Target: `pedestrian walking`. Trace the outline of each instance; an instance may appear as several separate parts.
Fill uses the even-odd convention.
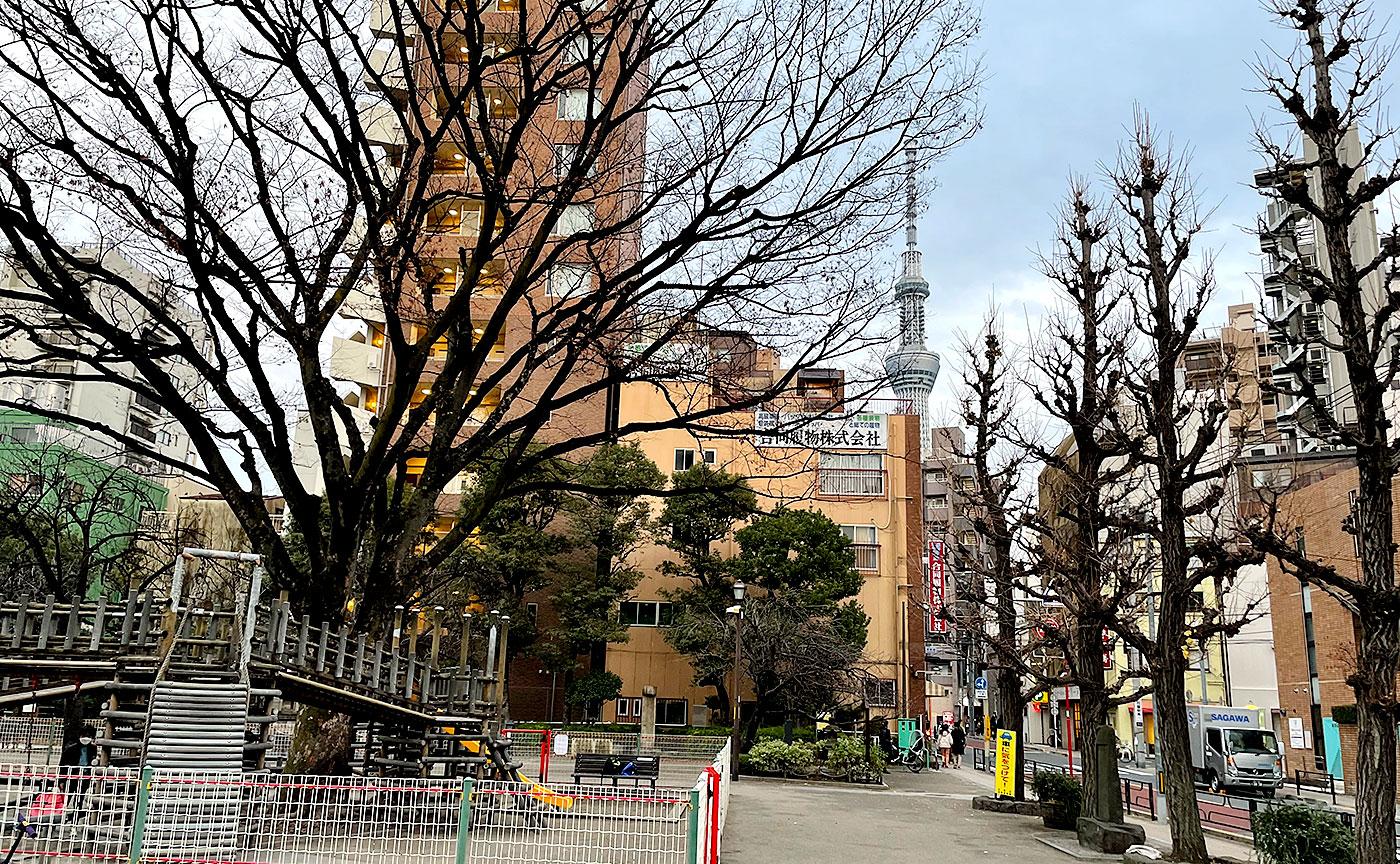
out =
[[[951,731],[951,754],[952,760],[951,765],[955,768],[960,768],[966,742],[966,732],[963,727],[961,721],[955,723]]]
[[[60,754],[59,772],[64,790],[68,792],[79,792],[85,789],[90,778],[89,772],[71,769],[82,769],[97,765],[98,749],[95,742],[96,728],[89,724],[81,727],[78,739],[64,747]]]
[[[951,728],[945,725],[941,727],[937,741],[937,745],[940,751],[943,765],[950,765],[951,752],[953,744],[953,737]]]

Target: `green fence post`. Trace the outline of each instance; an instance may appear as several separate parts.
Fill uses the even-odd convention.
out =
[[[468,851],[470,816],[470,803],[473,781],[470,777],[462,779],[461,799],[459,810],[458,832],[456,846],[455,864],[466,864]]]
[[[687,864],[699,864],[699,822],[700,800],[699,791],[692,789],[689,794],[690,808],[688,816],[687,833],[687,854],[686,858]]]
[[[129,864],[139,864],[142,857],[142,849],[148,809],[150,789],[153,778],[153,768],[149,766],[144,766],[140,775],[129,856]]]

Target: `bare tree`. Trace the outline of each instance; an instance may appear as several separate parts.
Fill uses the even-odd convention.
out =
[[[1321,309],[1327,324],[1313,330],[1282,319],[1289,346],[1303,348],[1297,361],[1282,364],[1297,380],[1279,391],[1304,402],[1307,431],[1330,443],[1354,449],[1359,478],[1356,504],[1348,529],[1358,537],[1361,575],[1355,578],[1310,557],[1270,520],[1250,531],[1255,544],[1279,558],[1285,570],[1337,597],[1357,618],[1356,668],[1348,680],[1356,695],[1358,712],[1357,860],[1371,864],[1395,860],[1397,674],[1400,666],[1400,591],[1395,584],[1393,498],[1397,456],[1385,403],[1396,376],[1397,312],[1400,308],[1400,239],[1393,234],[1375,247],[1355,227],[1400,181],[1400,159],[1395,152],[1395,131],[1383,116],[1384,76],[1393,48],[1382,43],[1382,29],[1364,0],[1272,0],[1265,6],[1300,37],[1294,52],[1256,63],[1263,90],[1277,101],[1290,132],[1280,140],[1262,123],[1256,138],[1267,164],[1259,190],[1292,220],[1294,210],[1304,214],[1279,253],[1296,274],[1305,299]],[[1307,364],[1308,345],[1339,352],[1345,366],[1354,414],[1340,414],[1310,380]],[[1321,253],[1305,257],[1297,247],[1309,234]]]
[[[615,0],[605,3],[276,0],[206,4],[185,0],[0,0],[5,97],[0,100],[0,228],[14,263],[41,277],[37,285],[0,288],[0,329],[39,346],[33,357],[0,373],[55,376],[49,361],[74,361],[83,376],[119,383],[165,406],[191,437],[193,460],[172,459],[122,430],[71,417],[138,453],[222,491],[266,562],[312,618],[354,613],[372,626],[463,543],[493,500],[532,490],[513,481],[535,463],[638,431],[675,426],[749,435],[718,417],[768,402],[810,368],[837,364],[884,342],[884,294],[865,266],[900,218],[904,142],[918,140],[920,161],[932,162],[976,131],[978,67],[966,54],[980,21],[969,0],[920,0],[894,5],[838,0],[792,0],[724,6],[690,0]],[[377,317],[390,360],[382,386],[347,403],[322,357],[342,315]],[[497,447],[507,452],[498,484],[417,555],[448,486]],[[623,385],[679,378],[696,381],[696,398],[671,417],[613,422]],[[749,375],[716,332],[740,328],[784,357],[785,372],[765,379]],[[157,277],[155,292],[68,246],[73,237],[120,251]],[[297,566],[261,503],[274,486],[305,541],[305,566]],[[293,427],[300,413],[324,483],[324,500],[298,471]],[[173,359],[192,366],[207,385],[209,405],[193,400],[168,369]],[[166,310],[172,298],[196,310],[207,345]],[[78,339],[54,339],[53,321]]]
[[[1188,390],[1183,374],[1188,346],[1201,337],[1201,317],[1215,290],[1213,263],[1208,254],[1198,259],[1194,244],[1206,224],[1189,175],[1189,162],[1155,137],[1145,113],[1137,112],[1133,137],[1109,175],[1126,218],[1118,249],[1132,293],[1134,323],[1146,339],[1146,361],[1126,381],[1125,397],[1130,397],[1144,435],[1134,439],[1133,463],[1143,468],[1132,484],[1151,506],[1115,520],[1135,537],[1149,538],[1155,551],[1159,585],[1145,585],[1155,605],[1155,628],[1150,634],[1129,617],[1119,635],[1147,660],[1154,687],[1153,707],[1173,844],[1174,860],[1209,862],[1198,813],[1186,707],[1187,652],[1192,644],[1203,647],[1222,633],[1235,634],[1253,610],[1250,603],[1226,616],[1223,605],[1240,567],[1263,559],[1259,554],[1240,546],[1230,495],[1238,491],[1232,476],[1244,439],[1229,433],[1231,393],[1226,392],[1232,364],[1223,351],[1216,386]],[[1208,584],[1221,607],[1218,613],[1192,603]]]
[[[1032,576],[1028,571],[1029,556],[1019,556],[1035,509],[1023,484],[1031,455],[1017,444],[1025,395],[1009,370],[1016,362],[1009,352],[996,310],[990,311],[975,339],[963,339],[959,353],[964,359],[960,370],[958,419],[971,433],[971,440],[960,457],[968,460],[973,470],[974,488],[965,494],[973,508],[975,529],[986,540],[987,552],[971,561],[970,603],[956,623],[992,648],[990,664],[996,675],[995,697],[996,713],[1004,724],[1019,725],[1033,694],[1062,682],[1058,674],[1046,676],[1047,668],[1039,661],[1045,646],[1031,634],[1034,623],[1023,612]],[[1024,798],[1024,776],[1016,772],[1014,798]],[[1016,764],[1023,764],[1024,735],[1016,736]]]
[[[51,594],[64,599],[85,595],[95,585],[114,592],[142,583],[156,571],[164,571],[169,561],[159,530],[142,518],[144,513],[163,510],[165,490],[154,480],[55,441],[38,441],[27,444],[9,443],[0,448],[0,472],[4,472],[0,493],[0,593],[10,596]]]
[[[1099,776],[1093,736],[1107,724],[1110,708],[1125,699],[1107,679],[1103,661],[1107,633],[1118,631],[1120,613],[1139,592],[1143,570],[1137,549],[1115,519],[1125,505],[1125,483],[1135,470],[1133,433],[1120,415],[1128,400],[1125,378],[1132,334],[1126,313],[1126,293],[1119,277],[1121,263],[1109,244],[1116,220],[1090,197],[1086,182],[1075,181],[1063,212],[1055,251],[1042,260],[1044,273],[1062,294],[1063,305],[1047,317],[1043,334],[1035,345],[1031,364],[1038,379],[1029,385],[1036,401],[1051,419],[1068,430],[1066,439],[1051,445],[1029,440],[1025,445],[1044,467],[1040,479],[1041,508],[1031,528],[1039,535],[1032,596],[1063,604],[1068,632],[1053,628],[1050,635],[1064,643],[1065,676],[1080,687],[1080,756],[1086,777]],[[1122,819],[1120,800],[1102,800],[1096,783],[1085,786],[1084,815],[1116,822]],[[1107,770],[1116,776],[1116,761]]]

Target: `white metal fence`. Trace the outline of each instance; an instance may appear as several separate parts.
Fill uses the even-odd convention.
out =
[[[9,757],[12,761],[47,764],[58,759],[62,748],[63,721],[59,718],[43,717],[31,714],[0,715],[0,756]]]
[[[713,736],[643,735],[632,733],[583,732],[521,729],[506,731],[511,744],[511,758],[522,764],[522,769],[531,779],[572,782],[578,756],[591,754],[625,756],[660,756],[660,770],[656,785],[689,788],[703,768],[711,763],[729,742],[727,738]],[[589,777],[579,775],[579,783],[590,782]]]
[[[63,737],[64,722],[61,718],[41,716],[34,714],[0,714],[0,762],[12,762],[26,764],[54,764],[59,761],[65,743]],[[87,720],[83,722],[100,729],[102,720]]]
[[[16,860],[126,861],[160,864],[319,864],[338,861],[359,864],[517,864],[715,864],[728,789],[728,749],[722,750],[692,788],[643,788],[444,779],[300,776],[208,772],[0,765],[0,824],[27,826],[25,832],[6,834],[0,857],[16,842]]]

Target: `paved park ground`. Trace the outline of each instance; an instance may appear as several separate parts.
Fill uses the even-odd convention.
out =
[[[874,860],[887,864],[965,864],[971,862],[1018,864],[1069,864],[1077,859],[1037,841],[1036,836],[1047,834],[1039,819],[972,811],[971,797],[991,792],[992,777],[966,768],[914,775],[898,769],[886,775],[887,789],[745,778],[733,785],[722,856],[726,864],[850,864]],[[1211,839],[1211,853],[1256,861],[1250,847]],[[1170,845],[1165,824],[1149,825],[1149,840],[1159,846]]]

